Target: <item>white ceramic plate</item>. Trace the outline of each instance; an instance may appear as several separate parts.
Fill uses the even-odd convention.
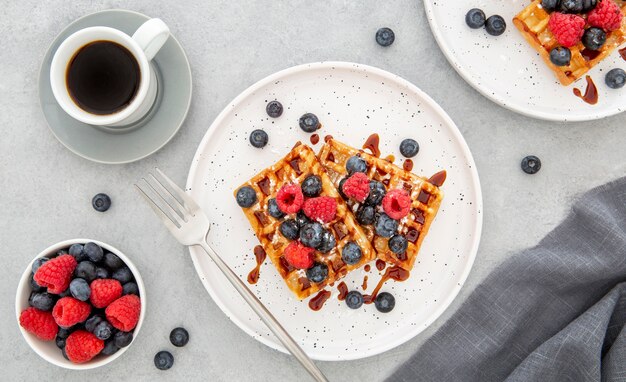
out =
[[[457,0],[453,1],[431,0],[424,0],[427,16],[433,33],[440,47],[450,63],[467,82],[486,97],[507,108],[525,115],[541,119],[561,121],[583,121],[597,119],[620,113],[626,109],[626,90],[612,90],[605,85],[604,76],[610,70],[617,67],[626,68],[626,63],[616,51],[588,73],[596,83],[599,93],[599,102],[595,105],[589,105],[573,94],[573,88],[578,87],[584,92],[586,85],[584,77],[570,86],[562,86],[534,49],[527,43],[512,22],[513,17],[529,4],[531,0],[511,0],[505,1],[483,0]],[[481,8],[487,16],[499,14],[507,21],[507,30],[503,35],[496,37],[488,35],[484,29],[471,30],[465,23],[465,14],[472,8]]]
[[[321,360],[345,360],[362,358],[383,352],[409,340],[433,322],[446,308],[457,294],[470,270],[477,250],[482,224],[482,197],[477,173],[470,151],[455,125],[440,107],[425,94],[404,79],[376,68],[348,63],[317,63],[291,68],[267,77],[246,90],[228,105],[208,130],[197,151],[190,170],[187,189],[214,222],[208,241],[244,281],[256,263],[252,251],[258,242],[233,195],[233,190],[255,174],[284,156],[298,140],[309,143],[309,135],[298,128],[298,118],[305,112],[316,113],[323,125],[319,135],[329,135],[358,147],[374,132],[381,134],[381,152],[400,157],[398,146],[402,139],[412,137],[420,143],[420,152],[414,159],[416,173],[429,176],[442,169],[448,170],[448,179],[442,189],[446,195],[439,213],[430,230],[409,281],[399,283],[389,282],[381,289],[395,294],[397,307],[389,314],[381,314],[371,304],[353,311],[337,299],[338,291],[332,287],[333,295],[320,312],[309,310],[307,300],[300,302],[292,295],[269,260],[262,266],[259,283],[250,287],[311,357]],[[191,247],[192,260],[207,290],[228,317],[250,335],[272,348],[286,351],[257,317],[203,252]],[[248,142],[250,131],[262,127],[269,135],[269,144],[263,149],[253,148]],[[268,118],[265,111],[267,101],[277,99],[284,105],[284,114],[277,119]],[[365,272],[359,269],[345,279],[350,289],[360,290]],[[372,290],[380,277],[372,263],[368,291]],[[318,151],[324,139],[313,148]]]

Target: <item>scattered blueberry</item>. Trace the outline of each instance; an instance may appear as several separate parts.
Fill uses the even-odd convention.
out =
[[[252,187],[248,186],[244,186],[237,191],[236,200],[239,206],[245,208],[249,208],[257,202],[257,196],[255,191]]]
[[[50,311],[54,306],[56,302],[55,296],[46,292],[36,293],[38,292],[33,292],[30,296],[29,301],[29,305],[37,309],[44,311]]]
[[[375,306],[377,310],[383,313],[387,313],[391,311],[395,306],[395,300],[394,296],[387,292],[383,292],[377,295],[375,302]]]
[[[356,172],[366,173],[367,171],[367,165],[365,161],[361,157],[357,156],[351,156],[346,163],[346,171],[347,169],[349,175],[351,175]]]
[[[582,39],[582,43],[587,49],[594,50],[599,50],[603,46],[606,41],[607,36],[605,32],[601,28],[591,27],[584,32]]]
[[[170,352],[166,351],[160,351],[155,355],[154,359],[154,363],[156,367],[160,370],[167,370],[171,368],[173,366],[174,362],[174,358],[172,354]]]
[[[408,247],[408,241],[404,236],[400,235],[394,235],[390,240],[389,238],[388,245],[389,247],[392,252],[399,255],[405,254]]]
[[[122,348],[127,346],[132,342],[133,338],[133,333],[131,332],[127,332],[119,331],[117,332],[116,332],[113,339],[115,343],[115,344],[118,348]]]
[[[312,222],[304,225],[300,230],[299,238],[303,245],[312,248],[317,248],[322,242],[322,238],[324,231],[324,229],[320,223],[316,222]]]
[[[57,336],[55,340],[56,345],[59,349],[63,349],[65,346],[66,339],[61,337]]]
[[[303,211],[301,211],[297,213],[296,217],[296,221],[298,225],[299,228],[305,225],[306,224],[311,222],[311,220],[305,215]]]
[[[78,243],[77,243],[70,246],[68,252],[71,255],[75,258],[77,262],[82,262],[85,258],[85,256],[83,252],[83,245]]]
[[[31,291],[36,292],[42,292],[46,290],[46,288],[39,286],[34,279],[34,274],[32,271],[31,274],[29,278],[29,283],[31,287]]]
[[[280,224],[279,229],[282,235],[286,238],[290,240],[295,240],[298,238],[299,234],[299,226],[296,220],[290,219],[284,221]]]
[[[81,301],[85,301],[89,300],[91,294],[91,290],[88,282],[81,278],[74,278],[70,283],[69,289],[73,297]]]
[[[96,267],[94,263],[90,261],[86,260],[85,261],[79,262],[75,269],[74,274],[75,277],[81,278],[85,280],[89,283],[96,278]]]
[[[320,263],[315,263],[312,267],[306,270],[306,275],[309,280],[315,283],[319,283],[324,281],[328,276],[328,268],[326,264]]]
[[[112,327],[110,323],[105,320],[103,320],[100,322],[95,326],[93,334],[98,338],[102,340],[106,340],[110,338],[111,337],[113,328]]]
[[[382,237],[386,237],[388,238],[392,236],[396,233],[398,226],[398,222],[390,217],[384,213],[378,214],[375,224],[375,228],[376,234]]]
[[[269,116],[273,118],[277,118],[281,116],[283,112],[283,108],[282,104],[278,101],[274,100],[269,102],[266,107],[266,111]]]
[[[139,290],[138,285],[134,282],[128,282],[123,285],[123,295],[133,294],[139,296]]]
[[[269,215],[277,219],[282,219],[285,215],[279,208],[275,198],[272,198],[268,200],[268,207],[267,205]]]
[[[122,284],[125,284],[133,279],[133,277],[132,273],[128,267],[126,266],[125,266],[113,272],[111,278],[117,280]]]
[[[336,240],[333,234],[328,230],[324,230],[323,234],[322,235],[322,240],[321,244],[317,247],[317,250],[322,253],[327,253],[331,251],[336,245]]]
[[[115,353],[119,350],[119,346],[116,346],[114,339],[110,339],[105,342],[105,347],[101,350],[101,354],[107,355],[111,355]]]
[[[364,203],[365,204],[371,206],[376,206],[380,205],[383,199],[386,194],[386,188],[382,183],[375,180],[370,180],[369,187],[370,191]]]
[[[615,68],[608,72],[605,77],[605,82],[607,86],[613,89],[618,89],[623,87],[626,83],[626,72],[619,68]]]
[[[366,205],[362,205],[357,209],[356,214],[356,219],[359,224],[364,225],[369,225],[374,224],[376,217],[376,212],[373,206]]]
[[[584,7],[583,2],[583,0],[561,0],[560,5],[560,11],[563,13],[578,13],[582,12]]]
[[[125,265],[123,261],[116,255],[110,252],[107,252],[104,256],[104,264],[111,270],[115,270],[120,268]]]
[[[85,321],[85,330],[89,332],[93,333],[97,325],[104,321],[103,317],[101,315],[95,314]]]
[[[103,212],[107,211],[110,208],[111,204],[111,200],[110,198],[107,194],[101,193],[95,195],[92,199],[92,206],[96,211]]]
[[[356,309],[360,308],[363,304],[364,301],[361,293],[357,291],[350,291],[346,296],[345,300],[348,307],[352,309]]]
[[[260,129],[255,129],[250,135],[249,140],[253,147],[260,148],[264,148],[267,144],[269,139],[268,134],[264,131]]]
[[[308,175],[304,180],[301,186],[304,196],[309,197],[315,197],[319,196],[322,190],[322,182],[319,176],[315,175]]]
[[[413,139],[408,138],[403,140],[400,145],[400,151],[403,156],[407,158],[411,158],[418,154],[419,150],[419,146],[418,142]]]
[[[96,270],[96,279],[106,279],[110,278],[110,274],[108,270],[102,267],[97,267]]]
[[[317,116],[311,113],[306,113],[300,117],[299,121],[299,125],[302,130],[308,133],[312,133],[319,129],[321,126]]]
[[[170,334],[170,341],[174,346],[178,347],[182,347],[186,345],[188,343],[189,339],[189,334],[186,329],[185,329],[181,327],[176,327],[178,328],[173,329]]]
[[[489,17],[486,21],[485,26],[487,33],[494,36],[498,36],[504,33],[506,29],[506,24],[505,19],[498,15],[494,15]]]
[[[351,241],[347,243],[343,248],[342,253],[342,259],[346,264],[351,265],[357,264],[361,260],[362,256],[362,252],[360,247],[356,243]]]
[[[554,65],[559,66],[569,66],[571,59],[571,52],[569,48],[559,46],[554,48],[550,52],[550,60]]]
[[[37,271],[41,265],[47,261],[49,260],[49,259],[45,257],[40,257],[42,258],[37,258],[33,263],[31,269],[33,273]]]
[[[532,156],[527,156],[523,159],[521,163],[521,167],[524,172],[528,174],[534,174],[538,172],[541,168],[541,162],[539,158],[531,155]]]
[[[473,29],[477,29],[483,27],[485,23],[486,17],[482,10],[477,8],[472,8],[474,9],[469,10],[466,15],[465,20],[468,26]]]
[[[383,28],[378,29],[376,33],[376,42],[381,46],[386,47],[392,45],[395,40],[395,33],[391,29],[387,27],[383,27]]]
[[[549,12],[556,10],[559,6],[560,0],[542,0],[542,4],[541,4],[543,9]]]
[[[84,244],[83,251],[88,259],[95,263],[101,261],[104,255],[103,249],[98,245],[92,242],[91,242]]]

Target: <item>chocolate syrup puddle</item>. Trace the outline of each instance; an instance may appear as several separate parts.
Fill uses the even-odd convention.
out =
[[[409,271],[403,269],[397,266],[395,266],[387,269],[375,288],[371,294],[367,295],[363,295],[364,303],[366,304],[370,304],[374,302],[379,292],[383,285],[387,280],[392,279],[396,281],[405,281],[410,275]]]
[[[381,153],[379,148],[379,144],[380,140],[379,136],[376,132],[368,137],[366,141],[362,147],[363,149],[367,149],[376,157],[380,157]]]
[[[587,103],[593,105],[597,104],[598,100],[598,92],[596,87],[591,77],[588,75],[586,76],[587,86],[584,95],[582,95],[580,89],[576,88],[573,89],[573,93]]]
[[[247,279],[250,284],[256,284],[258,281],[260,273],[260,268],[266,258],[266,253],[262,246],[258,245],[253,250],[256,261],[256,265],[254,269],[248,275]]]
[[[331,292],[325,290],[321,290],[317,295],[312,298],[311,299],[308,304],[310,309],[314,310],[315,311],[319,311],[323,306],[326,301],[327,301],[331,294]]]

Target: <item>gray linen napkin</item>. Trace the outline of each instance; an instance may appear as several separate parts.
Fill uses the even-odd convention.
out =
[[[401,381],[626,381],[626,177],[587,192],[576,202],[570,215],[535,247],[522,251],[504,262],[482,282],[452,317],[404,364],[387,380]]]

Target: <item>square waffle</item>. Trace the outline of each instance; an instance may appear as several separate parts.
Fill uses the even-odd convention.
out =
[[[572,57],[570,65],[560,67],[553,64],[549,56],[552,49],[559,45],[554,36],[548,29],[550,14],[541,7],[541,0],[535,0],[513,18],[513,22],[527,41],[540,55],[551,70],[555,73],[561,84],[567,86],[574,82],[607,57],[625,41],[626,29],[626,21],[623,21],[620,29],[607,33],[606,43],[597,51],[587,50],[581,42],[570,48]],[[622,7],[622,13],[626,14],[626,6],[624,1],[614,1]]]
[[[349,158],[356,155],[365,160],[368,168],[366,175],[372,180],[376,180],[384,184],[387,190],[403,188],[409,193],[412,201],[411,212],[399,222],[398,232],[404,235],[408,241],[408,248],[404,255],[393,254],[388,246],[388,238],[377,236],[373,225],[363,225],[362,227],[377,253],[377,257],[387,262],[407,270],[412,269],[420,247],[437,212],[443,198],[443,193],[436,184],[441,184],[445,178],[445,172],[438,173],[437,180],[430,180],[418,176],[387,161],[332,139],[327,139],[318,156],[322,164],[326,169],[333,183],[338,187],[341,180],[347,176],[346,164]],[[347,200],[348,204],[355,213],[360,204],[353,200]]]
[[[376,254],[369,241],[346,204],[339,194],[311,148],[298,142],[286,156],[275,164],[257,174],[242,186],[250,186],[256,191],[257,201],[252,207],[242,209],[252,228],[268,256],[289,288],[299,299],[303,299],[344,277],[349,272],[358,268],[374,259]],[[337,244],[327,255],[316,251],[314,261],[326,264],[328,268],[328,277],[321,283],[309,282],[305,270],[293,268],[283,256],[284,249],[291,242],[279,232],[280,223],[286,218],[294,218],[295,214],[278,220],[268,214],[268,200],[275,197],[282,186],[289,183],[300,184],[310,174],[319,176],[323,182],[321,196],[334,197],[337,201],[337,210],[335,220],[322,225],[334,234]],[[350,265],[343,262],[341,252],[345,244],[351,241],[355,242],[361,247],[362,257],[358,264]]]

